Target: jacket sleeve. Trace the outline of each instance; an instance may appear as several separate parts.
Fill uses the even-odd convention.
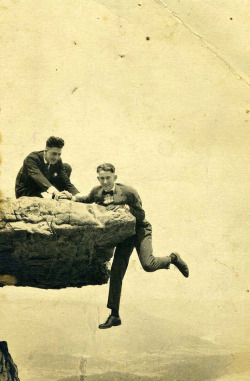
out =
[[[145,212],[142,207],[142,202],[140,197],[136,190],[133,189],[132,196],[132,202],[129,203],[128,206],[129,204],[131,214],[135,217],[137,221],[142,222],[145,218]]]
[[[79,192],[75,186],[71,183],[69,178],[63,166],[62,165],[59,174],[60,177],[63,183],[64,183],[65,189],[66,190],[72,194],[75,195]]]
[[[93,188],[90,193],[86,196],[80,193],[74,195],[73,201],[85,203],[94,203],[94,195]]]
[[[35,158],[28,156],[24,161],[24,165],[27,169],[29,176],[40,186],[43,191],[48,191],[46,190],[52,186],[52,185],[48,180],[43,174],[39,168],[37,160]]]

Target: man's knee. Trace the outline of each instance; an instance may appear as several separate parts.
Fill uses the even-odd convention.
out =
[[[154,272],[155,270],[154,266],[151,264],[146,263],[142,263],[142,268],[143,266],[144,271],[149,272]]]
[[[68,163],[64,163],[63,165],[65,170],[68,177],[70,177],[70,176],[72,172],[72,168]]]

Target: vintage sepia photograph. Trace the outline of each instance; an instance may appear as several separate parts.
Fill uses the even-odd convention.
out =
[[[250,0],[42,0],[0,0],[1,35],[0,104],[1,155],[0,178],[0,381],[250,381],[249,256],[249,196],[250,34]]]

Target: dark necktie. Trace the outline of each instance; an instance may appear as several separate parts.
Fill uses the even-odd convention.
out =
[[[106,192],[104,189],[102,193],[104,196],[109,194],[109,195],[113,196],[114,193],[113,190]]]

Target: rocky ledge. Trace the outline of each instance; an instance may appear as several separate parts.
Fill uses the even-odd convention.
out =
[[[121,207],[117,212],[107,211],[105,207],[93,204],[87,204],[75,203],[67,200],[59,202],[52,200],[37,198],[22,197],[17,199],[4,198],[0,200],[0,285],[30,286],[30,287],[58,289],[68,287],[81,287],[87,285],[94,285],[106,283],[109,277],[108,263],[112,256],[114,247],[121,241],[135,233],[135,218],[127,211]]]

